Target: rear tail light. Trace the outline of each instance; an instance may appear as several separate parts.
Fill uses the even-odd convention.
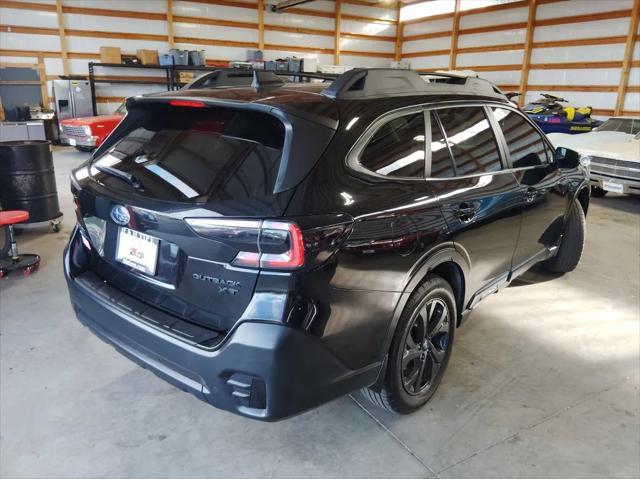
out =
[[[191,218],[186,220],[187,224],[199,235],[222,242],[231,246],[239,251],[231,263],[235,266],[279,270],[287,270],[299,268],[304,264],[304,247],[302,231],[295,223],[284,221],[256,220],[210,219]]]

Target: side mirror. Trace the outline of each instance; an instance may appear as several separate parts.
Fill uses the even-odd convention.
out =
[[[563,147],[559,147],[555,149],[554,160],[558,167],[562,169],[570,169],[577,168],[580,164],[580,154],[573,150]]]

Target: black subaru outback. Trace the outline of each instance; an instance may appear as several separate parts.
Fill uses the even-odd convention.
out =
[[[404,414],[415,410],[432,398],[450,359],[455,330],[482,299],[503,288],[537,262],[554,272],[569,272],[577,266],[583,247],[589,192],[588,178],[575,151],[553,148],[542,132],[490,83],[481,79],[383,69],[354,69],[327,83],[285,83],[273,73],[256,73],[252,86],[190,89],[128,99],[126,117],[90,160],[71,174],[78,221],[65,253],[65,274],[77,319],[122,353],[172,383],[217,407],[257,419],[277,421],[361,388],[377,405]]]

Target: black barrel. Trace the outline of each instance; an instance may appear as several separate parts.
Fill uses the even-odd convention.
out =
[[[28,223],[34,223],[52,220],[61,216],[57,192],[51,147],[49,141],[10,141],[8,142],[0,142],[0,205],[3,210],[27,210],[30,215]]]

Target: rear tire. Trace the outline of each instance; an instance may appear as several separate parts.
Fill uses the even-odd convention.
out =
[[[586,222],[583,210],[579,202],[575,199],[572,204],[565,228],[564,234],[557,252],[554,257],[542,263],[543,267],[550,272],[559,273],[566,273],[574,270],[577,266],[580,260],[584,246],[586,231]]]
[[[437,389],[446,369],[451,354],[457,319],[456,305],[452,289],[448,282],[438,276],[429,275],[426,280],[411,296],[399,320],[390,349],[383,386],[379,392],[369,389],[362,389],[363,395],[375,405],[393,413],[408,414],[420,408],[431,399]]]
[[[600,198],[603,197],[607,195],[608,191],[604,190],[604,189],[597,186],[591,186],[591,196],[596,198]]]

